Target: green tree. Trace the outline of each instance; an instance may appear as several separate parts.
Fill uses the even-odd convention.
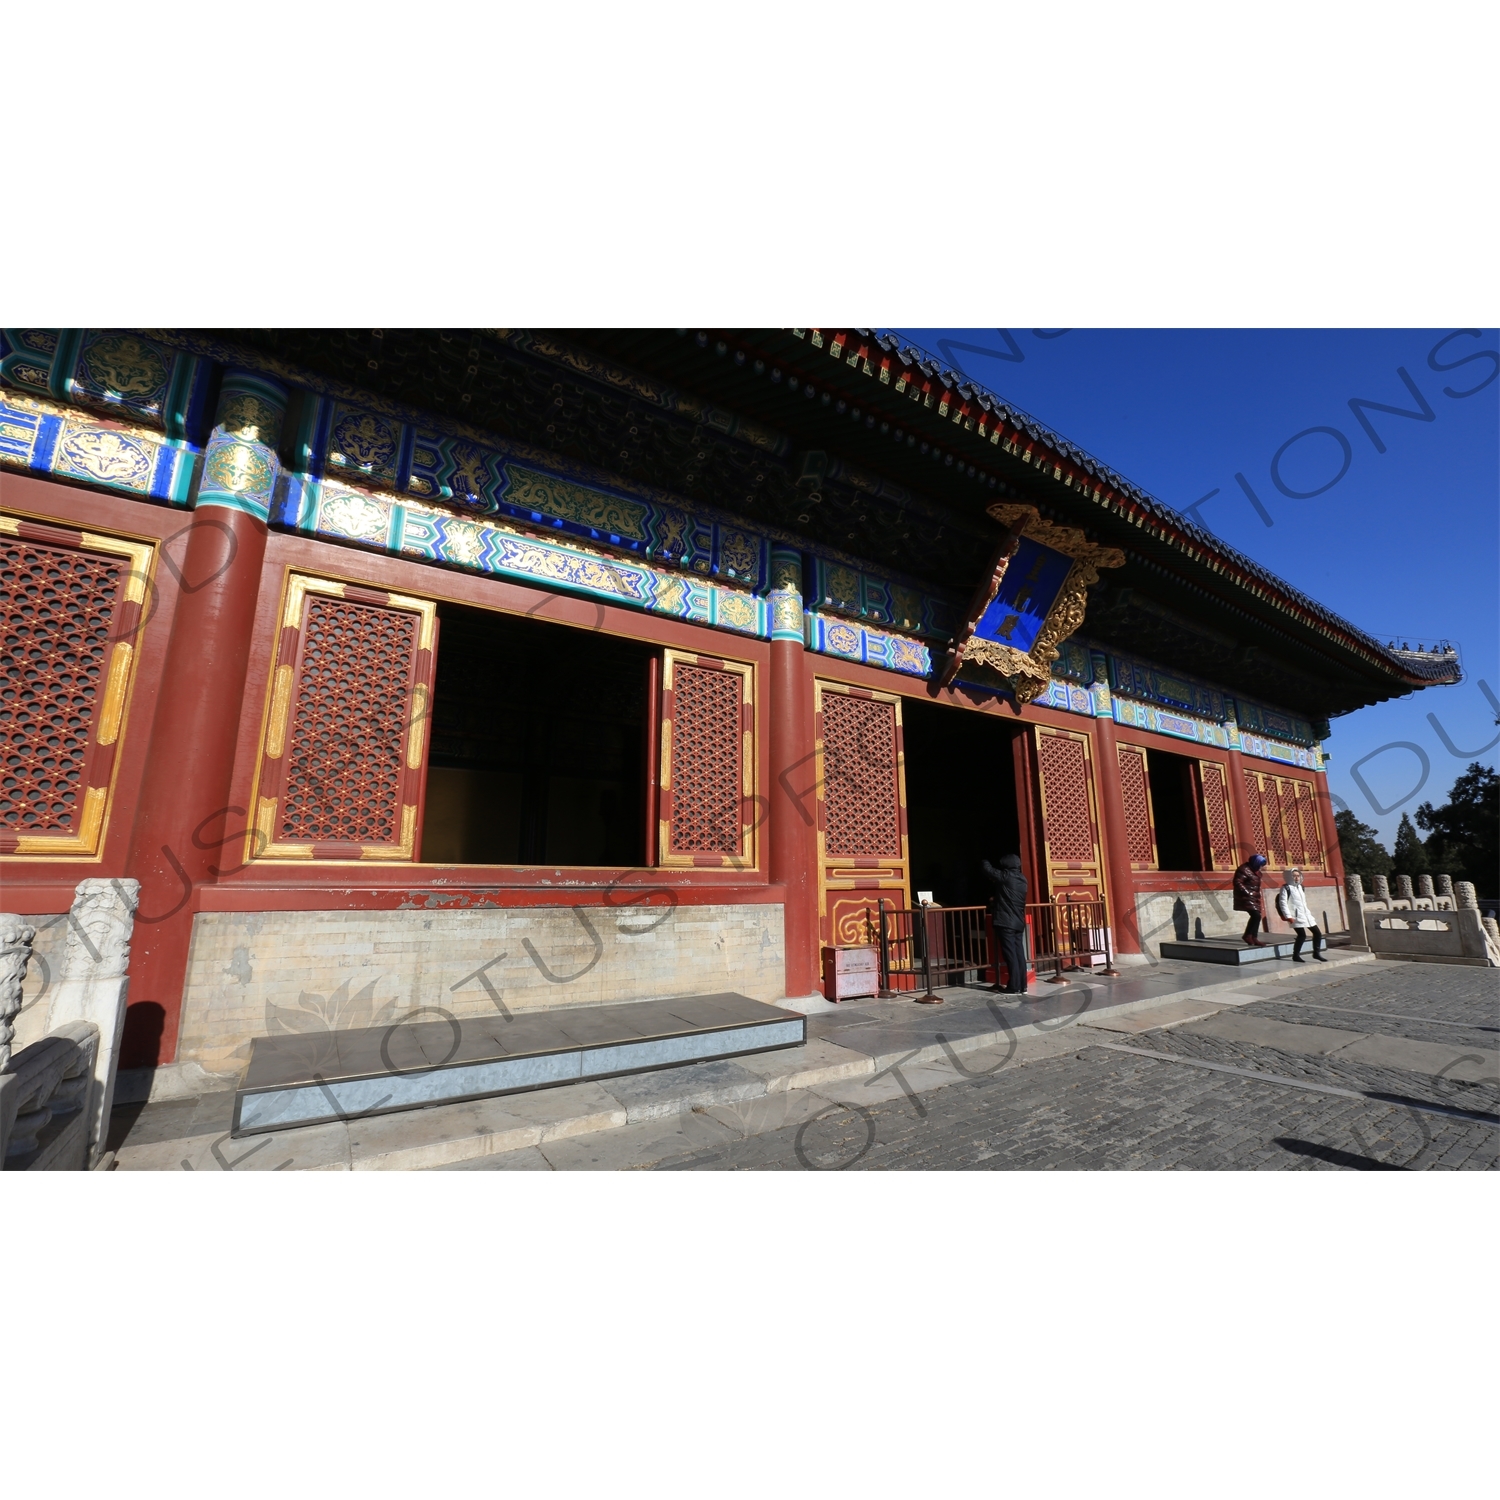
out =
[[[1494,769],[1472,762],[1450,789],[1448,802],[1439,808],[1427,801],[1417,809],[1416,824],[1429,832],[1426,850],[1429,869],[1472,881],[1480,895],[1493,898],[1500,893],[1500,802],[1500,777]]]
[[[1377,875],[1388,875],[1392,867],[1391,855],[1379,841],[1375,829],[1359,820],[1351,810],[1336,812],[1335,821],[1343,864],[1346,872],[1360,874],[1366,881]]]
[[[1396,873],[1414,878],[1428,870],[1427,850],[1409,815],[1403,813],[1398,829],[1393,851],[1393,867]]]

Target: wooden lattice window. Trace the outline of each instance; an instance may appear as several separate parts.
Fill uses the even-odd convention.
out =
[[[1317,821],[1316,793],[1312,784],[1301,778],[1279,776],[1247,769],[1244,773],[1253,824],[1252,840],[1264,840],[1260,852],[1265,853],[1273,866],[1319,869],[1324,868],[1324,856]]]
[[[1298,781],[1297,786],[1297,806],[1302,826],[1305,865],[1310,868],[1322,869],[1324,865],[1322,842],[1319,825],[1316,789],[1307,783]]]
[[[1198,764],[1203,802],[1204,822],[1211,868],[1216,870],[1233,869],[1236,865],[1228,787],[1224,765],[1216,761],[1200,760]]]
[[[664,654],[662,678],[659,860],[662,865],[751,865],[755,864],[753,670],[750,665],[667,650]]]
[[[425,758],[436,644],[436,607],[432,602],[293,573],[288,582],[269,694],[250,858],[413,859],[420,844]]]
[[[152,545],[0,514],[0,854],[44,858],[97,858],[102,848],[118,756],[124,732],[154,554]]]
[[[1057,731],[1041,731],[1038,736],[1038,760],[1043,792],[1044,834],[1050,860],[1054,862],[1091,862],[1096,858],[1094,831],[1089,791],[1087,742],[1083,736]]]
[[[852,692],[825,692],[822,697],[822,800],[826,854],[831,858],[900,859],[904,856],[897,708],[891,700]]]
[[[1132,869],[1155,869],[1158,862],[1147,776],[1146,755],[1140,747],[1119,743],[1117,750],[1125,820],[1126,838]]]
[[[1247,769],[1243,774],[1244,783],[1249,812],[1250,826],[1246,831],[1246,857],[1258,851],[1269,856],[1268,837],[1261,795],[1261,786],[1259,774]]]
[[[1279,799],[1285,851],[1289,865],[1300,867],[1305,861],[1300,818],[1296,804],[1297,784],[1293,781],[1287,780],[1280,783]]]

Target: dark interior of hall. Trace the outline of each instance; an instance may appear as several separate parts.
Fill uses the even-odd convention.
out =
[[[1164,871],[1198,871],[1206,868],[1197,767],[1190,758],[1153,748],[1147,751],[1147,773],[1157,845],[1158,868]]]
[[[596,631],[442,604],[433,706],[432,736],[421,859],[429,863],[637,866],[644,863],[648,672],[654,648]]]
[[[931,891],[936,902],[947,907],[986,904],[992,889],[979,870],[982,859],[994,863],[1001,854],[1020,852],[1013,752],[1014,729],[992,715],[905,697],[902,708],[912,900],[919,891]]]

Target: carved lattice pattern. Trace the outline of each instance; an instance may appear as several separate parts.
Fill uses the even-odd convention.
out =
[[[1094,860],[1095,854],[1087,781],[1087,762],[1083,742],[1062,735],[1043,733],[1038,735],[1038,757],[1044,804],[1043,825],[1050,857],[1054,861],[1084,862]]]
[[[741,853],[742,831],[743,764],[741,679],[738,673],[678,663],[674,667],[673,683],[675,703],[672,720],[670,770],[671,800],[670,851],[675,854],[715,854],[733,856]]]
[[[1145,753],[1133,747],[1117,745],[1129,857],[1133,864],[1155,865],[1155,853],[1150,816]]]
[[[90,733],[99,707],[110,644],[110,627],[128,561],[9,537],[0,551],[0,660],[0,826],[22,834],[77,834]]]
[[[1292,866],[1299,867],[1305,862],[1299,814],[1297,807],[1297,783],[1291,779],[1280,782],[1280,805],[1287,861]]]
[[[825,693],[822,702],[824,753],[825,847],[829,857],[901,858],[901,824],[895,705],[841,693]]]
[[[1297,805],[1301,818],[1304,846],[1304,857],[1308,866],[1314,868],[1323,868],[1323,853],[1318,824],[1318,812],[1314,788],[1299,782],[1297,790]]]
[[[1247,770],[1242,773],[1250,815],[1250,829],[1246,831],[1246,839],[1250,846],[1246,854],[1258,852],[1268,855],[1272,852],[1264,846],[1266,837],[1264,812],[1262,807],[1260,777],[1254,772]]]
[[[282,840],[395,844],[400,838],[402,767],[413,659],[417,647],[419,619],[412,613],[309,595],[298,687],[287,753],[285,800],[280,827]]]
[[[1265,851],[1272,864],[1282,866],[1287,864],[1285,838],[1281,818],[1277,784],[1274,778],[1260,778],[1261,801],[1267,833],[1268,845]]]
[[[1200,762],[1206,828],[1214,867],[1220,869],[1233,867],[1234,857],[1227,803],[1228,791],[1223,768],[1217,762]]]

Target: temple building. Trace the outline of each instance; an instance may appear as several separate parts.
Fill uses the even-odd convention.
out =
[[[164,331],[6,329],[0,342],[0,542],[4,542],[3,907],[37,922],[41,955],[86,875],[140,880],[122,1065],[194,1064],[213,1076],[238,1073],[260,1035],[369,1026],[416,1013],[459,1017],[729,991],[791,1004],[822,991],[825,950],[869,941],[873,912],[982,903],[981,860],[1019,852],[1034,903],[1102,902],[1116,959],[1155,957],[1163,940],[1237,933],[1229,877],[1252,851],[1297,868],[1331,931],[1347,925],[1322,745],[1332,717],[1459,676],[1453,653],[1390,650],[1012,407],[889,337],[860,329]]]

